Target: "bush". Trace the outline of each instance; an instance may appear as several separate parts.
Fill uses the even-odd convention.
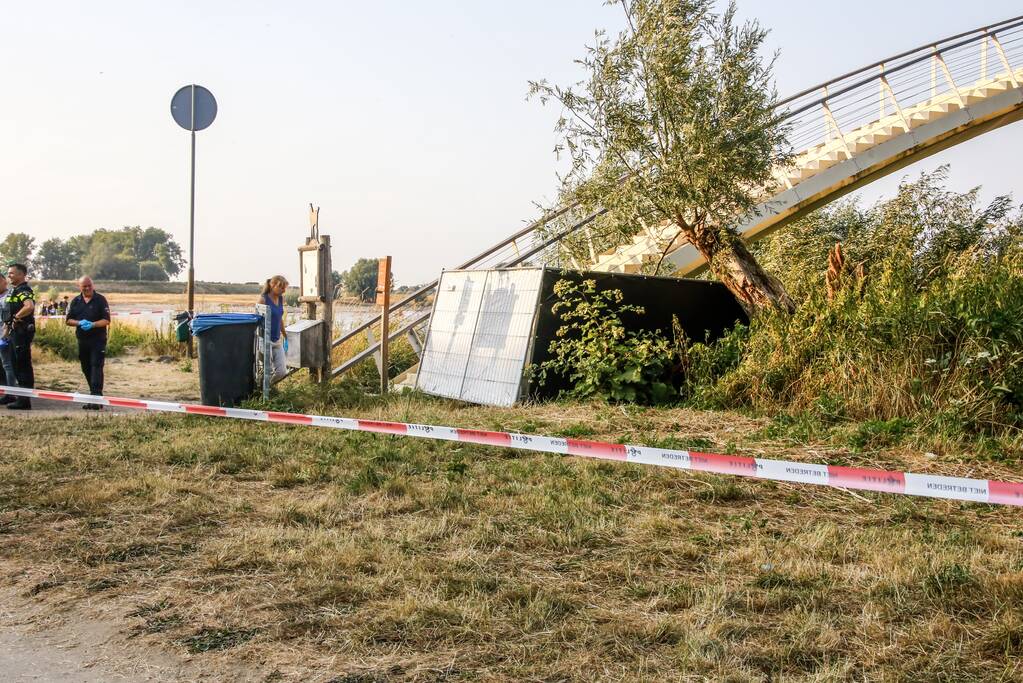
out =
[[[40,304],[45,301],[57,302],[60,296],[60,291],[56,288],[51,287],[44,292],[41,291],[36,293],[36,301],[40,303]]]
[[[758,250],[765,265],[780,274],[799,305],[795,315],[764,314],[710,347],[690,346],[693,383],[690,398],[723,407],[751,407],[761,411],[820,412],[824,409],[849,418],[904,426],[900,419],[956,437],[984,434],[1018,434],[1023,424],[1023,239],[1019,216],[1010,216],[1011,204],[1002,197],[983,209],[976,209],[976,191],[958,194],[940,188],[944,170],[903,186],[895,198],[866,210],[848,203],[817,213],[767,241]],[[827,252],[836,241],[842,243],[847,263],[827,288]],[[853,262],[864,265],[857,276]],[[874,440],[873,432],[856,438]]]
[[[400,338],[391,341],[389,348],[388,377],[392,380],[419,362],[419,358],[406,338]],[[379,392],[380,382],[380,374],[376,366],[375,360],[371,357],[353,367],[346,375],[346,381],[364,391]],[[332,351],[332,363],[335,367],[345,360],[354,356],[367,348],[369,344],[366,336],[357,336]]]
[[[169,277],[163,266],[157,261],[144,261],[139,264],[139,279],[145,281],[158,281],[162,282],[169,281]]]
[[[596,291],[596,282],[588,279],[578,283],[568,280],[561,280],[555,283],[554,291],[558,298],[551,311],[563,321],[549,347],[553,358],[535,367],[541,385],[554,376],[563,376],[572,382],[573,388],[565,393],[576,398],[598,397],[618,401],[652,403],[663,402],[678,396],[671,386],[671,375],[677,359],[676,349],[667,339],[648,331],[628,331],[620,318],[623,313],[643,314],[643,307],[622,304],[623,296],[619,290]]]
[[[151,327],[146,328],[123,324],[115,324],[109,329],[107,347],[107,357],[116,357],[124,354],[128,349],[133,348],[145,353],[161,356],[165,355],[178,356],[181,351],[181,345],[177,343],[169,330],[158,330]],[[40,348],[44,348],[65,360],[74,361],[78,359],[78,347],[74,328],[66,326],[62,320],[37,321],[35,342]]]

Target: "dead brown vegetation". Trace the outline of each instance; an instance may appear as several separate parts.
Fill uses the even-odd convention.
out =
[[[164,415],[69,421],[60,417],[25,421],[0,456],[0,558],[34,569],[36,599],[83,605],[97,600],[126,601],[123,628],[137,640],[204,657],[209,667],[242,660],[272,679],[372,681],[409,680],[984,680],[1016,678],[1023,647],[1023,554],[1015,509],[844,492],[412,439]],[[573,436],[1006,478],[1013,474],[1004,464],[964,465],[951,453],[934,460],[909,450],[855,454],[820,442],[798,447],[764,437],[766,421],[727,414],[582,405],[492,410],[401,398],[336,408],[345,414]]]

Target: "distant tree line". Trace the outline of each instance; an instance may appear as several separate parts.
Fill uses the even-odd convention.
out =
[[[333,271],[332,276],[335,288],[342,292],[366,302],[374,302],[376,297],[379,263],[379,259],[369,258],[359,258],[351,268],[341,273]],[[396,285],[392,272],[392,288]],[[406,288],[398,288],[394,291],[402,292]]]
[[[85,275],[104,280],[125,280],[166,281],[181,272],[185,262],[180,245],[164,230],[153,227],[127,226],[120,229],[99,229],[90,234],[77,235],[66,239],[54,238],[47,239],[37,246],[34,238],[24,233],[9,233],[0,244],[0,259],[3,263],[20,262],[28,265],[31,276],[38,279],[73,279]]]

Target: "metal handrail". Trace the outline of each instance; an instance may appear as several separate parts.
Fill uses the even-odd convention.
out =
[[[460,270],[471,268],[485,258],[494,254],[502,248],[511,244],[517,240],[570,210],[579,206],[579,202],[574,202],[547,216],[546,220],[536,221],[528,227],[453,269]],[[424,285],[410,295],[390,306],[389,312],[396,312],[437,287],[438,279]],[[346,333],[337,339],[333,340],[331,347],[334,348],[371,328],[375,324],[380,322],[381,314],[377,314],[372,318]],[[551,238],[543,244],[544,248],[555,242],[560,240],[583,227],[605,211],[602,209],[573,225],[554,238]],[[541,249],[533,249],[512,261],[498,264],[502,266],[516,265],[523,262]]]
[[[857,75],[877,69],[882,66],[924,50],[933,50],[937,45],[978,33],[981,35],[954,45],[942,47],[938,52],[951,50],[974,41],[978,38],[984,38],[996,34],[1001,30],[1008,30],[1023,25],[1023,14],[1009,19],[927,43],[916,48],[899,53],[811,87],[779,101],[776,106],[783,106],[810,94],[818,91]],[[934,52],[929,52],[920,58],[885,71],[888,75],[925,59],[933,56]],[[846,91],[840,91],[820,99],[810,105],[819,104],[831,98],[839,96]],[[859,82],[855,87],[871,82],[875,77]],[[802,113],[797,111],[792,114]]]
[[[971,44],[994,39],[999,34],[1023,27],[1023,15],[923,44],[916,48],[904,51],[819,84],[776,102],[780,120],[792,120],[820,106],[826,115],[823,122],[815,117],[801,122],[790,131],[790,137],[806,139],[804,150],[812,150],[816,145],[808,142],[823,133],[825,140],[832,139],[832,132],[842,136],[841,123],[851,124],[845,118],[851,115],[853,125],[877,104],[878,91],[868,92],[850,102],[842,98],[865,86],[880,82],[891,94],[897,109],[899,105],[898,96],[904,90],[894,90],[887,80],[908,72],[910,68],[928,60],[933,60],[931,89],[936,88],[933,80],[937,61],[941,60],[945,72],[954,64],[951,58],[945,63],[944,56]],[[607,209],[599,209],[561,231],[545,238],[524,253],[519,253],[516,243],[521,238],[538,233],[551,221],[580,206],[580,202],[575,201],[551,211],[537,220],[455,268],[468,269],[481,266],[486,259],[513,245],[516,250],[515,257],[497,262],[496,267],[508,267],[522,264],[537,254],[577,232],[604,213]],[[389,307],[391,313],[403,310],[435,289],[438,283],[435,279]],[[378,314],[332,341],[332,349],[363,333],[379,323],[381,316]],[[379,347],[379,341],[332,370],[332,377],[341,374],[372,355]],[[428,319],[431,314],[425,313],[390,333],[389,339],[395,339]],[[823,96],[789,109],[784,108],[815,92],[824,92]],[[884,112],[888,103],[882,90],[880,106]],[[835,84],[844,84],[836,90],[830,90]],[[864,75],[850,84],[846,81]],[[828,103],[837,103],[832,111]]]

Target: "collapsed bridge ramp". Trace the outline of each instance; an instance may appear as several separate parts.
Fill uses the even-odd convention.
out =
[[[781,100],[776,106],[790,126],[789,143],[796,153],[790,166],[775,169],[773,185],[761,189],[761,201],[750,215],[736,218],[737,229],[747,240],[757,240],[837,198],[922,159],[1023,118],[1023,15],[941,39],[884,59]],[[628,243],[600,253],[587,233],[604,209],[584,213],[578,204],[567,204],[549,213],[458,266],[457,270],[505,268],[524,265],[563,265],[566,253],[559,245],[573,238],[589,244],[589,258],[571,257],[571,267],[608,272],[641,272],[665,255],[677,275],[693,275],[707,267],[703,258],[670,224],[642,228]],[[438,283],[434,280],[391,305],[391,340],[414,335],[430,318],[430,305]],[[360,343],[367,333],[379,327],[378,315],[333,340],[335,366],[331,375],[337,377],[377,353],[380,342]]]

